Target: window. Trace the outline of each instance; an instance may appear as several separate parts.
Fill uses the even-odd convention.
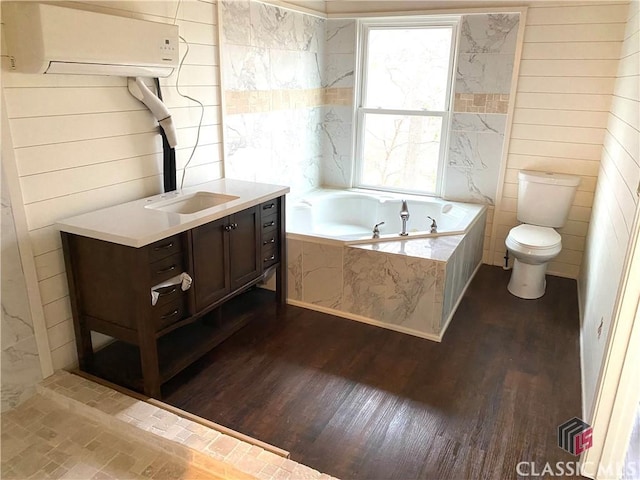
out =
[[[357,111],[356,182],[359,187],[432,194],[438,194],[449,121],[456,20],[437,22],[408,23],[404,22],[364,23],[362,27],[362,47],[360,67],[360,86]]]

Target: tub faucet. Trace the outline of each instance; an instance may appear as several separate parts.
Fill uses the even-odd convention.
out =
[[[433,217],[429,216],[428,216],[426,217],[433,221],[432,222],[430,228],[430,233],[437,233],[437,223],[436,221]]]
[[[402,222],[402,232],[398,235],[403,236],[408,236],[407,229],[407,222],[410,216],[406,200],[402,200],[402,205],[400,213],[400,215]]]
[[[380,237],[380,233],[379,226],[384,225],[385,223],[384,221],[375,225],[373,229],[373,236],[372,238],[376,239]]]

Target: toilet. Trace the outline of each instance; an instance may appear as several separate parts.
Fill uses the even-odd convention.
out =
[[[517,297],[525,299],[536,299],[544,296],[546,285],[545,275],[548,263],[559,254],[562,248],[561,236],[555,229],[565,225],[580,180],[577,176],[531,171],[519,171],[518,176],[519,185],[517,207],[517,218],[522,224],[511,229],[505,241],[510,256],[514,257],[513,269],[507,290]]]

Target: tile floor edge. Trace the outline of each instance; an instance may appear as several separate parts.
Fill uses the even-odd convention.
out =
[[[226,471],[226,475],[235,476],[233,471],[265,480],[276,479],[311,479],[328,480],[332,478],[311,468],[235,438],[141,400],[136,399],[77,375],[64,371],[57,371],[37,385],[37,392],[65,409],[100,423],[109,429],[163,451],[181,461],[186,461],[199,468],[220,474],[221,465]]]

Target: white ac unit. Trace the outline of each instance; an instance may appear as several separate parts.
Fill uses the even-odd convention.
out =
[[[160,23],[29,1],[16,2],[3,2],[2,14],[8,49],[13,70],[24,73],[110,75],[137,77],[168,77],[178,65],[178,26]]]

